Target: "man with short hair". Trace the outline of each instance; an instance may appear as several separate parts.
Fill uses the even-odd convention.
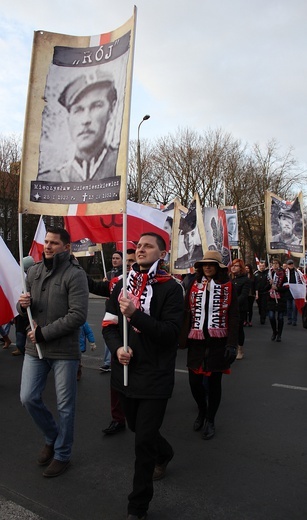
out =
[[[67,110],[69,131],[75,146],[75,156],[73,161],[53,171],[39,172],[37,180],[57,182],[80,182],[92,180],[99,180],[115,176],[118,153],[118,148],[114,148],[108,143],[107,134],[108,126],[117,101],[117,93],[112,76],[102,72],[98,69],[90,74],[79,76],[65,87],[58,100],[61,105]]]
[[[255,298],[258,305],[259,314],[260,318],[260,322],[263,326],[265,323],[267,312],[267,306],[268,284],[268,277],[269,271],[267,267],[266,269],[266,264],[265,260],[260,260],[258,266],[258,270],[254,273],[255,285]]]
[[[161,268],[166,252],[166,245],[162,237],[154,233],[143,233],[136,247],[136,263],[128,274],[127,280],[118,281],[106,306],[106,314],[103,321],[103,335],[112,353],[113,358],[111,377],[111,384],[119,393],[129,428],[135,433],[135,470],[133,482],[133,489],[128,498],[128,520],[147,519],[147,511],[153,495],[153,481],[164,477],[167,465],[173,457],[174,453],[172,448],[165,438],[159,432],[162,424],[168,400],[171,396],[174,384],[175,361],[183,312],[183,290],[179,283]],[[124,315],[128,322],[128,335],[129,341],[128,352],[124,347]],[[128,386],[124,386],[124,366],[128,366]],[[127,287],[127,297],[123,296],[123,281]]]
[[[45,445],[37,460],[39,466],[48,465],[43,474],[46,478],[60,476],[67,468],[70,462],[73,440],[78,367],[80,361],[79,328],[86,321],[88,304],[88,285],[85,273],[77,261],[70,253],[70,237],[66,230],[59,228],[48,228],[44,243],[43,259],[28,270],[26,284],[28,291],[20,296],[17,308],[21,316],[26,316],[30,306],[35,329],[28,331],[21,381],[21,401],[45,437]],[[58,423],[41,398],[45,388],[48,375],[52,369],[54,376],[58,416]],[[40,347],[43,358],[38,357],[36,342]]]

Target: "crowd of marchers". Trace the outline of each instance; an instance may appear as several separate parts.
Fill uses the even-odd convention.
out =
[[[109,372],[111,376],[110,406],[112,421],[103,431],[106,436],[124,431],[127,425],[135,435],[135,459],[132,489],[128,496],[127,520],[146,519],[154,490],[153,482],[164,477],[168,466],[175,454],[172,446],[160,431],[174,384],[175,362],[178,348],[186,349],[189,384],[198,412],[190,429],[199,432],[203,440],[212,440],[216,434],[216,416],[221,402],[223,374],[230,374],[233,361],[244,359],[245,327],[252,327],[256,301],[261,325],[268,317],[272,330],[271,340],[281,342],[285,316],[289,325],[296,326],[298,317],[295,285],[306,292],[305,277],[289,258],[283,266],[275,257],[269,266],[261,259],[256,271],[241,259],[234,259],[229,266],[224,265],[221,254],[215,250],[208,250],[195,261],[193,272],[178,278],[168,272],[166,260],[167,254],[165,241],[158,233],[141,234],[135,250],[113,252],[112,268],[101,282],[94,281],[86,274],[70,251],[70,237],[66,230],[59,228],[48,228],[45,239],[43,258],[28,269],[26,280],[26,292],[20,295],[17,307],[19,315],[16,319],[16,348],[11,354],[24,356],[21,380],[20,401],[43,434],[43,445],[37,457],[37,464],[44,467],[43,476],[47,478],[59,476],[68,469],[72,455],[77,384],[82,374],[81,352],[85,352],[88,341],[92,350],[96,348],[95,338],[87,322],[87,303],[90,292],[107,298],[102,330],[106,348],[101,373]],[[53,371],[58,418],[54,417],[42,398],[49,372]],[[11,341],[8,328],[2,328],[3,349],[9,349]],[[123,278],[123,256],[127,261],[127,279]],[[29,314],[33,325],[29,326]]]

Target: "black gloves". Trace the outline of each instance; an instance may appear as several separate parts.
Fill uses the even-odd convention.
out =
[[[237,347],[228,345],[227,344],[225,348],[225,352],[224,356],[225,358],[229,363],[230,365],[235,361],[237,353]]]

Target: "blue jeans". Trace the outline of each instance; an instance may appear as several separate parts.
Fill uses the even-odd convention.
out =
[[[111,366],[111,353],[107,346],[108,345],[105,345],[105,349],[103,363],[105,365]]]
[[[46,444],[50,445],[54,445],[54,458],[61,461],[66,461],[70,460],[73,441],[75,409],[77,385],[77,372],[79,364],[79,360],[61,360],[45,358],[41,359],[25,354],[22,372],[21,386],[21,390],[20,394],[21,402],[44,435]],[[54,374],[58,416],[58,425],[51,413],[43,402],[42,397],[50,370],[53,370]]]
[[[296,325],[297,319],[297,315],[298,313],[297,308],[295,304],[295,300],[293,298],[292,300],[288,299],[287,302],[287,314],[288,322],[295,323]]]

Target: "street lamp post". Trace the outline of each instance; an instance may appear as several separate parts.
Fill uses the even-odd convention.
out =
[[[150,115],[145,115],[141,121],[138,126],[137,143],[137,165],[138,181],[137,185],[138,191],[138,203],[142,203],[141,196],[141,187],[142,175],[141,164],[140,143],[139,133],[140,131],[140,127],[144,121],[148,120],[150,117]]]

